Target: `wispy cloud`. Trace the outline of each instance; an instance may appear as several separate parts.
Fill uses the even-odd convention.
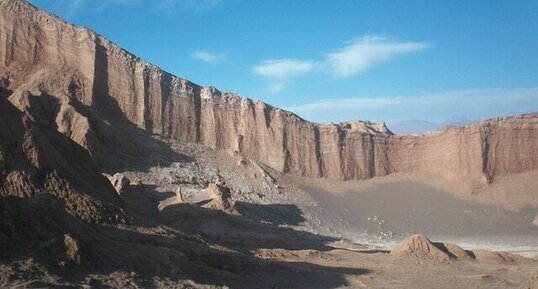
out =
[[[225,0],[62,0],[57,3],[58,7],[61,7],[64,12],[63,16],[68,19],[79,13],[85,7],[91,7],[97,11],[105,9],[113,5],[144,5],[152,9],[155,9],[161,12],[165,12],[167,14],[172,14],[176,12],[186,11],[195,12],[203,12],[214,8]],[[37,4],[48,0],[27,0],[30,2]]]
[[[426,49],[429,45],[427,43],[413,42],[397,42],[388,38],[374,35],[368,35],[359,38],[335,53],[330,53],[327,57],[327,62],[331,72],[335,75],[344,77],[353,75],[364,71],[374,66],[382,63],[403,54],[421,51]]]
[[[267,60],[256,66],[253,69],[256,74],[266,77],[271,79],[272,83],[267,89],[268,92],[273,93],[279,92],[285,88],[291,79],[300,75],[305,74],[315,69],[316,63],[308,61],[293,59],[276,59],[274,60]]]
[[[385,121],[390,124],[406,120],[415,119],[437,122],[442,122],[454,117],[455,115],[472,119],[480,119],[503,115],[517,114],[529,112],[538,112],[538,87],[530,88],[506,89],[488,89],[459,91],[411,97],[346,98],[321,100],[289,108],[288,109],[307,119],[318,122],[336,122],[353,119],[377,121]]]
[[[67,9],[67,18],[71,18],[80,8],[84,1],[85,0],[72,0],[68,1],[70,2]]]
[[[176,11],[180,10],[184,11],[186,10],[191,11],[195,11],[200,12],[212,9],[222,2],[224,0],[150,0],[151,3],[155,3],[158,8],[165,11]]]
[[[203,50],[201,51],[197,51],[191,54],[191,58],[192,57],[210,64],[214,64],[228,60],[227,59],[226,54],[222,53],[215,53]]]
[[[254,67],[254,72],[260,75],[276,80],[269,88],[270,91],[277,92],[285,88],[293,77],[300,74],[304,74],[316,71],[330,74],[337,77],[348,77],[365,71],[373,67],[389,60],[403,54],[422,51],[429,47],[429,43],[415,42],[399,42],[386,37],[374,35],[369,35],[360,37],[343,47],[335,51],[324,56],[319,60],[282,59],[276,60],[267,60]]]

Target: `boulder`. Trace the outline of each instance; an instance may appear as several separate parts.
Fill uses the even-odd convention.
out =
[[[71,234],[66,234],[62,236],[57,238],[43,245],[38,251],[38,255],[40,259],[52,264],[63,267],[70,265],[79,265],[81,261],[80,252],[80,244]]]
[[[225,212],[229,214],[238,215],[239,213],[235,207],[235,203],[231,197],[231,193],[229,188],[221,184],[211,183],[205,191],[208,195],[212,197],[211,201],[203,206],[205,207]]]
[[[109,180],[115,189],[117,193],[121,196],[122,194],[126,192],[126,191],[130,185],[130,180],[124,175],[120,173],[117,173],[112,176],[108,175],[105,176],[109,179]]]

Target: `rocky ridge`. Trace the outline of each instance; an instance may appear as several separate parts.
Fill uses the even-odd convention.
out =
[[[487,120],[473,125],[449,128],[426,136],[395,136],[382,124],[358,121],[338,124],[317,124],[306,121],[291,113],[263,103],[220,91],[212,87],[202,87],[167,73],[124,50],[90,30],[71,25],[22,1],[1,0],[2,16],[0,28],[0,69],[9,81],[14,93],[9,99],[20,108],[27,106],[31,98],[27,93],[37,89],[60,98],[60,108],[54,121],[60,131],[87,148],[94,155],[101,156],[108,141],[129,149],[129,144],[117,136],[111,139],[102,136],[110,119],[123,119],[151,133],[202,144],[215,149],[232,149],[261,162],[280,172],[312,177],[324,177],[337,180],[366,179],[398,172],[422,172],[452,181],[466,181],[471,189],[474,185],[491,183],[497,176],[531,171],[538,169],[538,114]]]
[[[398,256],[410,256],[422,260],[432,260],[444,263],[456,261],[474,261],[492,263],[502,263],[527,262],[536,262],[535,260],[526,258],[505,252],[497,252],[480,249],[470,250],[465,250],[457,245],[449,243],[433,242],[425,236],[420,234],[410,236],[403,240],[392,249],[391,255]]]
[[[388,254],[340,239],[334,227],[342,227],[340,220],[327,220],[321,211],[305,210],[315,202],[279,172],[336,179],[360,179],[411,170],[454,179],[471,167],[470,179],[488,183],[496,176],[535,169],[535,115],[485,121],[477,125],[452,129],[422,137],[395,136],[383,125],[360,121],[326,125],[313,124],[285,111],[209,87],[201,87],[168,74],[121,49],[92,31],[69,24],[20,0],[0,0],[0,220],[0,287],[64,288],[338,288],[385,288],[393,285],[393,277],[381,272],[397,272],[402,282],[397,288],[417,287],[415,272],[430,272],[420,278],[424,288],[433,288],[427,283],[441,280],[451,288],[473,288],[524,281],[536,267],[518,264],[504,255],[492,255],[486,251],[472,251],[488,266],[481,267],[481,262],[447,262],[442,270],[449,278],[440,278],[437,267],[424,266],[412,259]],[[458,246],[445,244],[451,254],[461,259],[470,255]],[[410,248],[428,248],[432,253],[437,244],[423,239]],[[475,279],[489,272],[500,277]],[[500,161],[503,157],[514,158],[519,164]],[[340,246],[346,250],[336,250],[331,244]],[[519,266],[517,270],[505,270],[511,266]],[[444,260],[446,252],[436,253]]]

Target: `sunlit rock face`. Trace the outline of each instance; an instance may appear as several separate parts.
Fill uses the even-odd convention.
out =
[[[91,120],[98,118],[104,123],[120,120],[126,120],[151,133],[204,144],[212,148],[236,150],[281,172],[304,176],[321,177],[338,180],[366,179],[398,172],[422,172],[449,180],[466,179],[482,183],[491,182],[497,176],[530,171],[538,168],[538,114],[494,119],[467,126],[449,128],[423,136],[395,136],[382,124],[358,121],[324,125],[308,122],[291,113],[266,104],[219,91],[212,87],[202,87],[167,73],[122,49],[90,30],[73,26],[22,1],[0,0],[0,73],[9,81],[10,101],[23,112],[38,105],[31,99],[37,95],[52,95],[58,108],[40,112],[41,116],[51,114],[52,125],[60,131],[95,154],[111,141],[128,148],[121,138],[103,137],[104,130]]]

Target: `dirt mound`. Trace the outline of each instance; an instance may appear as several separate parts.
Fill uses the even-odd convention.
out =
[[[442,248],[444,247],[452,258],[456,260],[472,260],[473,258],[473,254],[457,245],[450,243],[433,243],[436,244]]]
[[[448,251],[446,247],[439,243],[434,243],[427,238],[426,236],[422,235],[414,235],[405,239],[393,248],[391,254],[395,256],[411,256],[415,257],[419,259],[430,259],[442,262],[447,262],[452,259],[456,259],[457,257]]]
[[[423,235],[418,234],[408,237],[394,247],[390,254],[397,256],[411,256],[420,259],[430,259],[445,263],[451,261],[462,261],[466,260],[471,261],[476,261],[491,264],[508,264],[518,262],[533,262],[532,260],[521,256],[504,252],[497,252],[480,249],[472,250],[465,250],[457,245],[449,243],[433,242]]]
[[[505,252],[499,251],[500,252],[486,250],[482,249],[473,249],[472,252],[476,260],[481,262],[501,264],[505,264],[529,260],[521,256]]]

